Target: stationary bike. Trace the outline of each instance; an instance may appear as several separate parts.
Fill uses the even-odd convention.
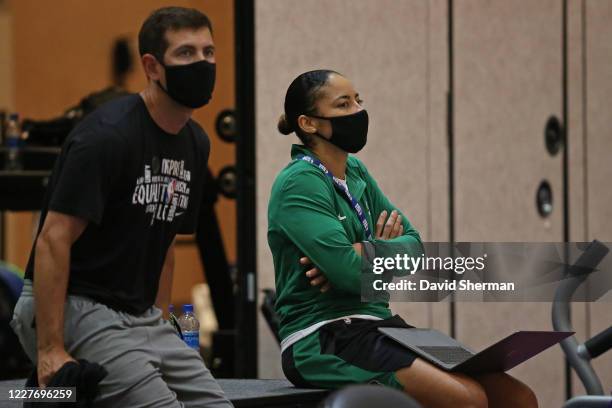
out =
[[[578,375],[586,390],[588,395],[573,397],[564,404],[562,408],[612,408],[612,397],[607,393],[611,390],[604,391],[600,380],[590,364],[590,360],[595,358],[608,351],[612,346],[612,325],[605,330],[580,345],[574,335],[561,342],[561,346],[570,365]],[[588,275],[603,259],[609,253],[609,249],[599,241],[593,240],[573,266],[569,268],[567,277],[556,290],[552,313],[553,328],[558,331],[574,331],[570,319],[570,302],[578,287],[587,279]]]

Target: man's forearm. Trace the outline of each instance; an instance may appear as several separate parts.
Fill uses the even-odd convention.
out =
[[[70,245],[60,242],[54,242],[50,239],[46,239],[41,236],[37,241],[34,271],[34,287],[37,345],[38,350],[64,349],[64,303],[65,303],[69,272]]]

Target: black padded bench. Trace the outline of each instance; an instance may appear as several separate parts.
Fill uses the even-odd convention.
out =
[[[280,380],[224,379],[218,379],[219,384],[236,408],[251,408],[258,407],[281,408],[291,408],[295,407],[305,408],[314,407],[328,395],[328,390],[296,388],[286,380]],[[25,379],[0,381],[0,408],[14,408],[21,407],[20,403],[8,401],[8,389],[19,389],[24,387]]]

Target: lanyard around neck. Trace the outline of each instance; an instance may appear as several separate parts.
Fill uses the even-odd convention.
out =
[[[328,169],[317,159],[308,155],[301,154],[297,156],[297,160],[303,160],[320,169],[332,182],[336,189],[337,189],[343,193],[345,197],[352,207],[363,227],[366,239],[371,240],[372,236],[370,228],[364,212],[361,206],[348,190],[348,186],[338,181]]]

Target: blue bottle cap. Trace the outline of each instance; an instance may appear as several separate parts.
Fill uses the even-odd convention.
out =
[[[183,306],[183,312],[186,313],[190,312],[191,314],[193,311],[193,305],[191,304],[186,304],[184,305]]]
[[[174,311],[174,305],[172,304],[171,303],[168,307],[168,309],[169,313],[173,313]]]

